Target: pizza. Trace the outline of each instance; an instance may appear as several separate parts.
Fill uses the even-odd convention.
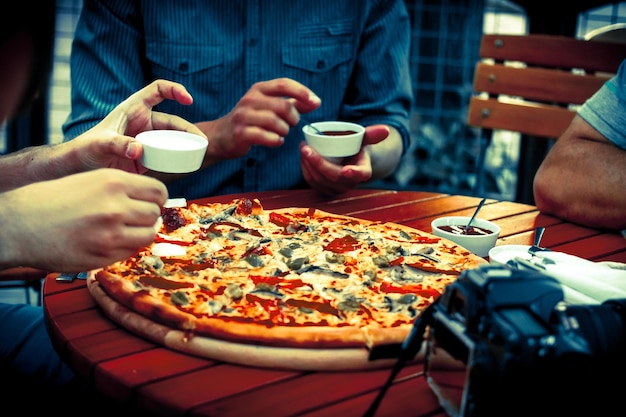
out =
[[[486,261],[448,240],[396,223],[371,221],[312,208],[293,207],[267,211],[257,199],[236,199],[228,203],[188,203],[163,208],[154,243],[140,250],[130,258],[91,272],[88,283],[91,292],[110,317],[134,331],[168,346],[196,354],[248,364],[309,368],[370,366],[367,355],[374,347],[400,344],[407,336],[415,319],[464,271]],[[294,365],[285,361],[285,357],[293,357]]]

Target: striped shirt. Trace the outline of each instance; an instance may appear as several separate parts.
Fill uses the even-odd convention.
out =
[[[176,81],[184,85],[194,98],[193,106],[183,106],[170,100],[160,104],[155,110],[176,114],[194,123],[219,118],[228,113],[255,82],[287,76],[307,86],[322,99],[321,107],[305,116],[308,121],[331,120],[355,121],[364,125],[385,124],[400,130],[405,151],[409,143],[408,118],[412,100],[409,65],[410,23],[403,0],[287,0],[283,1],[241,0],[172,1],[156,0],[85,0],[75,33],[71,56],[72,102],[71,113],[63,127],[65,140],[70,140],[93,126],[102,119],[120,102],[155,79],[160,78]],[[303,137],[300,125],[291,128],[283,146],[278,148],[254,147],[243,157],[224,161],[168,185],[171,197],[199,198],[210,195],[304,187],[300,164],[299,144]]]

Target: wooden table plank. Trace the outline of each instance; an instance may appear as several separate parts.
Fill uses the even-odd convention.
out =
[[[96,365],[101,362],[110,359],[146,351],[151,349],[155,349],[157,345],[145,339],[137,337],[126,331],[121,329],[115,329],[105,332],[96,333],[92,335],[75,339],[68,342],[67,348],[70,353],[69,356],[77,372],[82,375],[87,376],[90,380],[93,379],[93,371]]]
[[[98,363],[94,370],[94,380],[99,391],[123,404],[132,404],[134,391],[144,385],[185,373],[214,366],[216,362],[211,360],[181,353],[165,348],[159,347],[148,350],[142,350],[135,353],[127,353],[118,357]]]
[[[304,373],[295,380],[289,379],[268,385],[262,388],[218,401],[194,409],[191,415],[200,416],[207,416],[218,415],[222,417],[235,417],[246,415],[249,410],[249,404],[255,404],[255,412],[260,416],[272,415],[289,416],[299,415],[331,404],[340,402],[372,392],[377,392],[388,378],[392,369],[381,369],[370,371]],[[423,373],[423,365],[419,363],[404,368],[398,376],[399,379],[421,377]],[[355,415],[354,410],[345,416]],[[292,389],[300,385],[303,389]]]
[[[560,245],[555,249],[557,250],[581,257],[593,260],[600,257],[609,257],[613,254],[619,252],[626,251],[626,240],[617,232],[613,234],[606,234],[590,236],[590,237]]]
[[[428,385],[423,375],[417,375],[396,383],[387,391],[376,412],[376,417],[418,416],[441,417],[448,416],[439,405],[437,398]],[[321,408],[299,415],[303,417],[362,417],[371,406],[374,401],[378,391],[329,404]]]
[[[59,315],[56,321],[58,327],[63,329],[63,335],[66,340],[71,341],[75,339],[113,330],[119,328],[116,324],[106,318],[103,312],[94,306],[92,309],[78,311],[72,314]]]
[[[85,283],[77,283],[74,287],[65,291],[54,294],[46,293],[51,295],[46,297],[47,299],[45,306],[47,313],[52,316],[57,317],[64,314],[68,314],[97,307],[88,290],[87,292]],[[47,279],[44,285],[44,289],[49,286],[50,279]]]
[[[46,294],[54,294],[62,292],[70,291],[79,288],[86,288],[86,281],[79,279],[75,279],[71,282],[59,282],[52,278],[58,277],[58,273],[50,273],[47,277],[52,279],[46,279],[45,283],[46,289]]]
[[[256,390],[264,386],[284,380],[294,379],[299,376],[299,372],[248,367],[226,364],[221,364],[210,368],[171,377],[139,388],[136,393],[138,403],[147,411],[159,415],[183,415],[190,409],[220,398],[226,398],[252,389]],[[246,407],[250,409],[250,402]]]

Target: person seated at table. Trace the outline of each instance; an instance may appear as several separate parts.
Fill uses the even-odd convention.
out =
[[[153,106],[167,99],[186,105],[192,104],[192,97],[181,84],[158,79],[129,97],[111,111],[102,121],[73,141],[61,144],[30,147],[0,157],[0,269],[21,265],[52,271],[76,271],[93,269],[128,257],[139,248],[152,242],[155,236],[154,225],[168,196],[166,187],[161,181],[139,174],[147,170],[138,162],[143,148],[133,137],[138,132],[154,129],[176,129],[202,134],[197,127],[177,116],[152,111]],[[58,404],[64,415],[88,393],[56,353],[47,333],[42,308],[26,304],[0,303],[0,374],[4,383],[0,395],[5,408],[10,407],[20,414],[29,415],[31,411],[53,412]],[[4,122],[20,114],[37,92],[46,88],[50,73],[56,10],[54,1],[43,2],[23,0],[12,5],[12,12],[3,14],[0,21],[0,120]],[[98,411],[99,404],[94,403],[81,415],[88,415]]]
[[[182,3],[168,1],[85,0],[75,31],[71,55],[72,107],[64,128],[65,140],[70,140],[100,120],[121,98],[153,78],[165,78],[183,83],[195,97],[194,106],[184,108],[173,103],[162,103],[158,109],[181,116],[197,124],[210,140],[202,170],[184,177],[160,176],[168,185],[170,195],[190,199],[222,194],[310,187],[328,194],[341,193],[367,182],[387,176],[394,172],[409,144],[408,117],[412,101],[409,67],[410,21],[403,0],[331,0],[304,2],[274,1],[257,5],[242,0]],[[358,155],[345,159],[340,166],[325,159],[303,142],[301,113],[310,121],[347,120],[367,126],[364,145]]]
[[[542,211],[585,226],[610,229],[626,229],[626,59],[621,64],[617,74],[609,80],[589,99],[583,104],[567,129],[556,142],[540,166],[534,178],[534,196],[537,207]]]

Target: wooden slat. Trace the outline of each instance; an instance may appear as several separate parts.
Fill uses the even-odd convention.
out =
[[[255,404],[256,414],[260,416],[292,416],[301,415],[310,410],[320,409],[329,404],[335,404],[345,399],[360,398],[358,402],[354,404],[356,408],[342,416],[362,416],[367,408],[373,401],[373,393],[378,391],[390,374],[390,369],[372,370],[365,374],[360,371],[337,373],[321,373],[303,374],[297,378],[285,379],[240,394],[236,396],[231,395],[220,401],[211,403],[194,409],[192,414],[209,416],[234,417],[249,415],[249,404]],[[426,385],[422,364],[405,366],[398,376],[397,380],[403,380],[407,379],[413,382],[415,391],[419,389],[419,381]],[[432,410],[435,405],[431,402],[427,407],[422,407],[423,413]],[[306,390],[295,390],[291,388],[297,385],[306,386]],[[402,415],[401,413],[385,415]],[[320,415],[330,415],[325,412]],[[426,399],[433,398],[432,394]],[[234,371],[242,374],[239,370]],[[410,389],[408,393],[414,392]]]
[[[428,384],[425,376],[417,376],[397,382],[392,385],[380,404],[375,414],[376,417],[394,417],[406,415],[413,416],[448,417],[439,404],[438,399]],[[330,404],[307,413],[299,414],[300,417],[340,417],[363,416],[373,403],[376,392],[349,398],[343,401]]]
[[[0,281],[33,281],[40,280],[46,277],[48,272],[43,270],[27,267],[15,267],[6,269],[0,271]]]
[[[164,348],[153,349],[140,351],[136,353],[127,353],[111,360],[99,363],[94,370],[95,385],[100,392],[124,404],[129,404],[133,400],[131,392],[141,386],[163,379],[209,367],[214,365],[214,361],[181,353]]]
[[[568,68],[578,68],[590,71],[614,72],[626,55],[626,44],[612,42],[588,41],[562,36],[531,34],[529,35],[483,35],[480,51],[481,58],[492,58],[498,60],[513,60],[535,65]]]
[[[500,64],[477,63],[474,80],[474,90],[491,94],[501,94],[522,97],[526,99],[542,101],[557,104],[582,104],[602,86],[608,79],[609,75],[597,76],[579,74],[558,70],[552,70],[540,68],[523,68],[507,66]]]
[[[201,406],[207,402],[214,401],[223,398],[233,397],[254,390],[258,390],[268,385],[277,384],[282,381],[288,381],[301,374],[297,372],[265,368],[242,367],[226,364],[221,365],[182,374],[142,386],[136,392],[137,401],[150,413],[157,415],[163,415],[178,416],[189,415],[189,410]],[[250,405],[255,402],[246,402],[242,404],[245,409],[256,411],[256,407]],[[269,415],[248,412],[239,415]],[[289,415],[278,412],[274,415]]]
[[[495,99],[485,99],[478,97],[471,97],[467,124],[489,129],[513,131],[528,135],[546,138],[557,138],[567,127],[575,115],[574,111],[547,105],[531,105],[527,103],[514,104],[501,102]]]

